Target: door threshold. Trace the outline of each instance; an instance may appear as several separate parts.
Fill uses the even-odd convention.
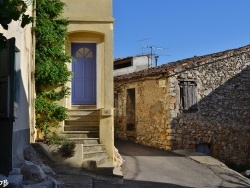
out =
[[[73,105],[72,104],[71,109],[80,109],[78,110],[83,109],[83,110],[86,109],[95,109],[98,107],[95,105]]]

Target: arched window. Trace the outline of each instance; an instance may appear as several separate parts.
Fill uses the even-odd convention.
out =
[[[85,47],[86,48],[79,48],[76,53],[75,57],[78,58],[93,58],[93,53],[90,49]]]

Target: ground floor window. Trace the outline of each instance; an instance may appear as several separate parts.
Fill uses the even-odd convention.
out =
[[[202,153],[206,155],[211,156],[211,144],[197,144],[196,147],[196,152]]]
[[[131,89],[127,89],[126,107],[126,130],[129,131],[134,131],[136,130],[135,121],[135,89],[133,88]]]

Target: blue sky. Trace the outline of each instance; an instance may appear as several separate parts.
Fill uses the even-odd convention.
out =
[[[213,53],[235,48],[250,44],[250,0],[113,0],[113,17],[115,18],[114,33],[114,57],[118,58],[146,53],[150,53],[150,49],[142,47],[152,46],[166,49],[163,50],[154,50],[154,54],[160,54],[158,64],[164,64],[169,62],[191,57]]]

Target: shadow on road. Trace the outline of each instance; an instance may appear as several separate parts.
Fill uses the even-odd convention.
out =
[[[129,180],[124,180],[123,184],[117,185],[119,184],[111,184],[107,182],[99,181],[98,180],[93,182],[93,188],[190,188],[187,186],[182,186],[174,184],[166,183],[160,183],[147,181]]]
[[[160,149],[154,148],[155,147],[145,146],[140,144],[134,143],[130,141],[125,141],[120,139],[116,139],[115,142],[115,146],[119,151],[120,154],[124,156],[165,156],[172,157],[170,156],[179,157],[183,157],[183,155]]]

